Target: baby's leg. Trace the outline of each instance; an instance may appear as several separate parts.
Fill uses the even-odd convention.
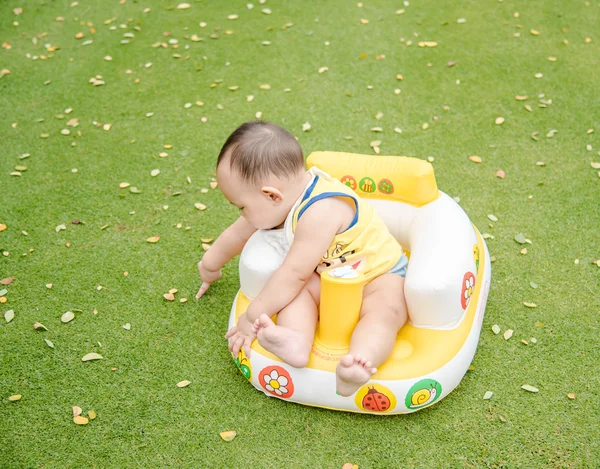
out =
[[[395,344],[397,333],[407,320],[407,310],[404,295],[404,278],[397,274],[385,274],[371,281],[364,289],[362,306],[359,321],[353,332],[351,339],[349,354],[343,357],[336,370],[336,380],[337,392],[343,396],[349,396],[369,380],[372,374],[376,373],[376,367],[383,363],[390,355]]]
[[[262,314],[254,323],[253,330],[256,334],[260,345],[290,365],[300,368],[307,365],[311,348],[313,344],[318,315],[317,305],[319,299],[320,277],[315,273],[294,300],[278,313],[276,326],[266,314]]]

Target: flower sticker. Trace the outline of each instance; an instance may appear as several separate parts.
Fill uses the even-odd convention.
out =
[[[269,366],[260,371],[259,377],[259,381],[262,387],[268,392],[277,397],[284,398],[288,398],[292,396],[294,391],[294,386],[291,378],[288,372],[283,368],[279,366]]]
[[[347,175],[343,177],[342,176],[341,181],[342,183],[354,190],[356,190],[357,186],[357,182],[355,178],[351,175]]]
[[[473,295],[475,286],[475,276],[472,272],[467,272],[463,278],[462,285],[461,300],[461,304],[462,308],[466,310],[469,304],[471,296]]]

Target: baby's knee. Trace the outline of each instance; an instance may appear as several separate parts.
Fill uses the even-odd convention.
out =
[[[399,302],[382,302],[378,310],[378,314],[381,315],[383,321],[388,324],[392,327],[399,329],[406,323],[407,319],[407,314],[406,307],[403,303]]]

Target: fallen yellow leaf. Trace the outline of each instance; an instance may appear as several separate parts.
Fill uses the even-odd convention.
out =
[[[174,301],[175,298],[173,294],[171,293],[166,293],[162,296],[168,301]]]
[[[20,400],[22,397],[22,395],[18,394],[17,395],[13,395],[9,397],[8,396],[8,400],[12,402]]]
[[[176,386],[179,388],[183,388],[188,386],[192,383],[191,382],[187,380],[183,380],[183,381],[177,383]]]
[[[88,418],[81,416],[75,416],[73,420],[75,424],[80,425],[84,425],[88,424],[89,421]]]
[[[157,235],[156,236],[150,237],[145,240],[150,243],[155,243],[159,241],[161,236]]]
[[[72,408],[73,416],[74,418],[82,414],[82,409],[78,406],[73,406]]]
[[[474,162],[477,163],[481,163],[482,161],[481,157],[480,157],[476,155],[471,155],[473,156],[469,156],[469,159]]]
[[[527,307],[532,308],[536,308],[537,306],[538,305],[534,303],[524,302],[523,301],[523,305],[525,305]]]
[[[567,397],[572,400],[576,398],[576,394],[574,393],[569,393],[568,392]]]
[[[236,431],[225,431],[220,433],[220,437],[225,441],[231,441],[235,438],[236,434]]]
[[[92,420],[96,418],[96,416],[97,416],[95,411],[93,410],[91,410],[88,412],[88,416],[90,420]]]

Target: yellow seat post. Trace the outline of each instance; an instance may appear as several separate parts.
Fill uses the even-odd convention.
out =
[[[320,312],[319,327],[316,337],[317,341],[329,349],[348,349],[352,333],[358,321],[362,304],[362,294],[365,283],[364,274],[353,270],[350,278],[341,278],[333,276],[330,270],[322,273],[321,278]]]

